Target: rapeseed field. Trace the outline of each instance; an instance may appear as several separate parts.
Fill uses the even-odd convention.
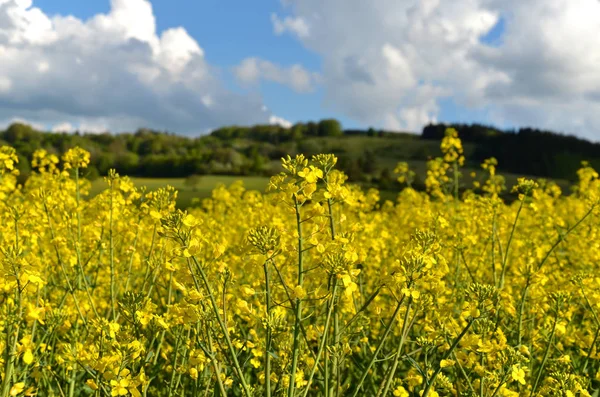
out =
[[[177,191],[167,186],[154,191],[136,188],[129,178],[110,172],[103,192],[89,199],[90,182],[80,177],[91,155],[77,147],[60,158],[39,149],[31,161],[33,173],[22,186],[17,184],[16,153],[11,147],[0,148],[0,353],[0,396],[349,396],[507,396],[591,396],[600,386],[600,225],[599,221],[600,179],[592,167],[583,163],[571,192],[563,192],[551,181],[521,179],[512,189],[519,197],[509,204],[499,197],[507,188],[494,159],[485,161],[474,186],[463,187],[461,171],[464,161],[461,142],[455,130],[449,129],[441,145],[443,156],[429,161],[425,193],[411,188],[414,173],[403,163],[395,171],[405,187],[395,202],[380,203],[378,192],[348,185],[332,154],[282,159],[283,173],[271,178],[267,192],[247,191],[240,183],[218,188],[196,208],[176,210]]]

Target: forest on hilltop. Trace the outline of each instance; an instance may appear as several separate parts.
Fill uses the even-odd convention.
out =
[[[431,124],[424,127],[420,135],[409,133],[371,129],[359,130],[344,130],[338,120],[326,119],[318,122],[298,123],[289,128],[276,125],[230,126],[217,129],[207,135],[190,137],[143,128],[131,133],[53,133],[38,131],[26,124],[14,123],[0,133],[0,143],[15,147],[19,156],[22,178],[26,178],[29,172],[28,165],[35,150],[41,148],[60,155],[70,148],[79,146],[91,152],[91,161],[87,177],[93,179],[107,174],[109,168],[115,168],[120,174],[141,177],[187,177],[193,175],[272,175],[280,170],[280,157],[302,153],[308,156],[324,152],[332,152],[339,157],[339,167],[347,173],[351,181],[371,183],[381,188],[388,188],[396,182],[392,171],[397,161],[406,161],[417,169],[423,170],[425,161],[439,155],[439,143],[447,126],[455,127],[465,145],[466,166],[476,170],[485,158],[495,157],[499,163],[499,171],[547,178],[573,180],[582,161],[587,161],[593,166],[600,167],[600,145],[574,136],[530,128],[507,131],[479,124]]]

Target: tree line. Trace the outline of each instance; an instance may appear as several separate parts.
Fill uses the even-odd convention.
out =
[[[70,148],[77,145],[91,152],[91,162],[87,176],[92,179],[105,174],[112,168],[123,174],[141,177],[185,177],[193,174],[266,175],[272,173],[271,161],[277,161],[294,149],[298,142],[311,137],[339,137],[344,135],[341,125],[337,120],[327,119],[319,122],[298,123],[288,129],[277,125],[232,126],[216,129],[208,135],[196,137],[188,137],[166,132],[143,128],[131,133],[52,133],[38,131],[29,125],[21,123],[13,123],[0,133],[0,144],[7,144],[16,148],[20,159],[21,174],[26,175],[29,171],[29,163],[35,150],[42,149],[60,155]]]
[[[216,129],[206,136],[190,137],[143,128],[131,133],[53,133],[38,131],[24,123],[13,123],[0,133],[0,143],[15,147],[21,160],[19,166],[24,179],[27,175],[29,164],[34,151],[40,148],[59,155],[74,146],[82,147],[91,152],[91,162],[87,176],[92,179],[106,174],[113,167],[121,174],[142,177],[182,177],[207,174],[248,175],[271,175],[278,171],[280,157],[303,153],[309,155],[322,151],[320,139],[339,140],[339,150],[343,152],[346,138],[357,136],[392,139],[410,148],[417,140],[440,140],[449,125],[457,129],[462,140],[475,146],[466,159],[474,168],[486,158],[493,157],[498,159],[501,171],[551,178],[573,178],[582,161],[588,161],[593,165],[600,166],[600,144],[572,136],[536,129],[501,130],[495,127],[476,124],[430,124],[424,127],[420,135],[372,129],[344,129],[337,120],[327,119],[317,122],[297,123],[288,128],[277,125],[231,126]],[[354,181],[377,180],[390,184],[395,179],[388,168],[380,169],[376,166],[378,159],[367,143],[358,157],[341,156],[339,165]],[[421,153],[416,149],[410,160],[427,160],[431,153]]]
[[[499,163],[499,169],[508,172],[549,178],[566,179],[573,179],[581,165],[582,161],[587,161],[597,169],[600,169],[600,143],[594,143],[578,137],[529,127],[509,130],[503,130],[490,126],[478,124],[430,124],[424,127],[420,138],[438,140],[442,138],[446,127],[451,126],[457,129],[463,142],[470,142],[475,144],[475,150],[468,160],[472,162],[482,162],[485,158],[495,157]]]

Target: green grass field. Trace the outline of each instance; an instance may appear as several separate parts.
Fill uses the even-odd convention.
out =
[[[144,186],[151,191],[169,185],[175,187],[179,192],[177,202],[178,207],[185,208],[190,206],[194,198],[200,199],[210,197],[212,190],[220,184],[229,185],[238,180],[242,180],[246,189],[264,192],[270,179],[266,177],[248,176],[235,176],[207,175],[201,177],[200,181],[194,188],[185,183],[186,178],[130,178],[139,189]],[[103,178],[97,178],[92,184],[90,196],[95,196],[108,187]]]
[[[438,141],[423,140],[410,136],[399,138],[379,138],[364,136],[345,136],[335,138],[327,137],[311,138],[298,145],[294,143],[289,144],[282,149],[289,150],[292,156],[299,152],[305,153],[308,157],[316,153],[333,153],[341,159],[357,160],[362,157],[367,150],[373,153],[373,170],[365,181],[359,183],[365,188],[371,187],[370,177],[377,179],[385,168],[391,174],[396,165],[400,161],[406,161],[415,173],[421,187],[426,177],[427,159],[441,155]],[[181,208],[189,207],[194,198],[202,199],[210,196],[213,189],[219,184],[229,185],[235,181],[242,180],[247,189],[265,192],[269,177],[255,176],[202,175],[195,188],[186,183],[186,178],[132,178],[137,187],[146,186],[150,191],[170,184],[179,191],[177,204]],[[474,179],[469,174],[476,172],[476,180],[483,182],[484,175],[478,163],[467,163],[463,169],[462,188],[472,188]],[[503,172],[500,164],[499,173],[505,176],[508,193],[517,182],[517,178],[523,176],[533,179],[538,179],[533,176],[515,174]],[[398,185],[388,190],[380,190],[381,199],[395,201],[400,187]],[[91,192],[92,197],[107,187],[102,177],[93,182]],[[271,160],[269,172],[275,174],[282,171],[281,160]],[[554,179],[566,195],[570,193],[570,181]],[[467,159],[476,149],[476,145],[465,143],[464,149]],[[243,148],[252,143],[246,140],[237,140],[233,145]],[[391,179],[397,176],[392,174]]]
[[[249,190],[257,190],[261,192],[265,192],[269,179],[268,177],[248,176],[205,175],[201,177],[200,181],[194,188],[188,185],[185,178],[130,178],[139,189],[144,186],[151,191],[168,185],[172,186],[178,190],[177,206],[183,209],[191,206],[193,198],[203,199],[211,196],[211,192],[220,184],[228,186],[234,182],[239,180],[243,181],[245,187]],[[92,184],[90,194],[91,198],[106,189],[107,185],[103,178],[97,178]],[[381,201],[389,200],[395,202],[399,192],[394,190],[380,190]],[[425,162],[413,161],[410,164],[421,178],[425,178]],[[517,182],[518,175],[512,174],[504,174],[506,178],[506,185],[509,191]],[[571,184],[565,180],[554,180],[561,188],[564,194],[570,194],[569,186]],[[462,180],[463,187],[471,187],[473,180],[468,173],[473,170],[466,170]],[[362,186],[366,188],[369,186]]]

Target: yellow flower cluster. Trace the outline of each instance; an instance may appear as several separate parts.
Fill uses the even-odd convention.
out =
[[[463,148],[461,140],[459,139],[457,130],[453,128],[449,128],[445,131],[445,135],[441,142],[441,149],[444,154],[444,161],[448,163],[452,163],[457,162],[461,166],[463,165],[465,159],[463,153]]]
[[[401,184],[405,183],[410,189],[411,187],[416,175],[415,171],[410,170],[408,163],[404,162],[399,162],[394,170],[394,173],[399,175],[397,179]]]
[[[16,183],[14,149],[0,148],[0,352],[0,396],[365,396],[592,396],[600,388],[600,224],[598,220],[599,174],[584,163],[572,193],[564,196],[557,186],[547,181],[518,180],[514,203],[501,200],[504,183],[492,158],[482,165],[488,180],[469,189],[461,184],[462,146],[456,132],[449,131],[441,146],[444,156],[431,162],[426,183],[430,193],[411,189],[412,174],[406,163],[396,169],[408,185],[394,202],[380,202],[378,192],[346,184],[333,155],[284,158],[282,174],[272,177],[268,193],[245,190],[241,183],[218,187],[207,200],[186,212],[175,209],[176,190],[167,187],[151,192],[135,187],[129,179],[110,171],[105,192],[88,199],[90,183],[78,174],[89,163],[89,153],[76,147],[60,158],[41,150],[33,155],[33,173],[22,186]]]

